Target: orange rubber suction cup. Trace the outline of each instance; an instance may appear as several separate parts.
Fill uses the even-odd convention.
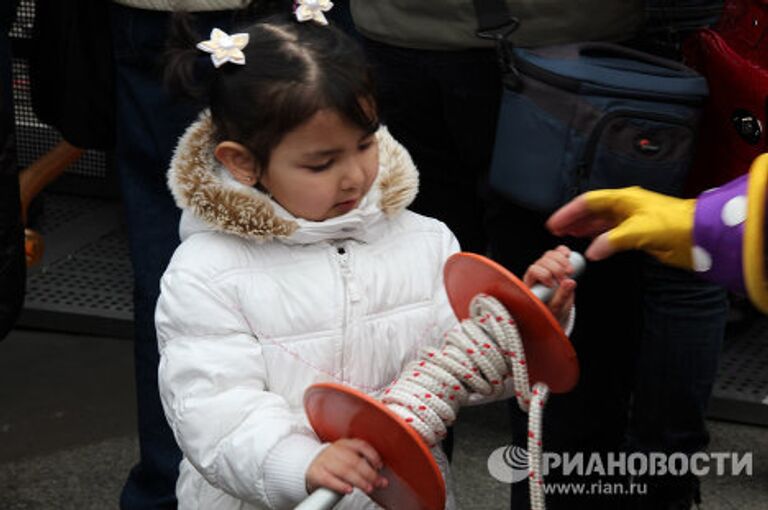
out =
[[[373,446],[382,458],[385,466],[381,473],[390,482],[386,488],[375,490],[370,497],[384,508],[410,510],[443,510],[445,503],[445,484],[440,471],[427,446],[415,431],[383,404],[369,396],[345,386],[333,383],[314,384],[305,391],[304,404],[310,423],[321,440],[330,442],[343,438],[355,438],[364,440]]]
[[[539,381],[546,383],[552,392],[561,393],[570,391],[578,381],[579,371],[577,356],[570,342],[557,321],[543,302],[535,296],[525,284],[505,268],[488,258],[472,253],[463,252],[452,255],[447,261],[444,270],[445,286],[454,312],[460,320],[468,318],[470,301],[478,294],[482,293],[493,296],[503,304],[514,318],[521,334],[528,366],[530,386]]]

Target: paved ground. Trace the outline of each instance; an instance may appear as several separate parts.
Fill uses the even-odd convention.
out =
[[[117,508],[117,498],[124,478],[137,457],[137,444],[135,436],[135,407],[132,383],[131,342],[117,339],[16,330],[0,346],[0,510],[74,509],[83,510],[107,510]],[[463,410],[457,433],[455,467],[461,509],[501,509],[507,506],[509,486],[495,480],[487,473],[486,464],[489,454],[506,443],[505,409],[499,404]],[[711,477],[704,480],[704,509],[768,509],[768,429],[722,422],[711,422],[712,451],[753,452],[755,471],[751,477]]]

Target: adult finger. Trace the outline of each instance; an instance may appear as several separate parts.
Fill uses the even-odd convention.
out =
[[[609,237],[611,230],[600,235],[592,241],[585,254],[588,260],[598,261],[609,257],[618,251],[616,247],[611,242]]]
[[[556,235],[564,235],[571,234],[573,228],[577,228],[590,220],[594,215],[590,210],[586,201],[582,194],[553,213],[546,222],[546,226],[550,231]]]

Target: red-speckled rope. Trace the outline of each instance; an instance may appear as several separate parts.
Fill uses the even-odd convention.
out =
[[[502,304],[491,296],[481,294],[475,297],[470,304],[471,317],[446,334],[446,341],[441,349],[430,348],[424,351],[419,359],[407,365],[401,376],[384,393],[382,401],[415,429],[431,447],[445,436],[448,426],[455,420],[459,407],[464,404],[472,393],[499,398],[505,390],[505,380],[513,379],[516,398],[521,409],[529,414],[528,444],[531,504],[534,510],[544,510],[545,506],[541,468],[542,441],[541,430],[543,409],[550,390],[544,383],[537,383],[530,389],[525,354],[519,332],[514,321]]]

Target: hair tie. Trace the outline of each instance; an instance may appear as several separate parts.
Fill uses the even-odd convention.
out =
[[[329,0],[297,0],[294,4],[294,15],[299,22],[303,22],[311,20],[322,25],[328,25],[328,21],[323,13],[328,11],[333,7],[333,3]]]
[[[245,65],[245,56],[242,51],[248,43],[249,39],[249,34],[245,33],[238,33],[230,35],[223,31],[217,28],[213,28],[211,32],[209,40],[199,42],[196,47],[201,50],[211,54],[211,60],[216,68],[228,62],[240,65]]]

